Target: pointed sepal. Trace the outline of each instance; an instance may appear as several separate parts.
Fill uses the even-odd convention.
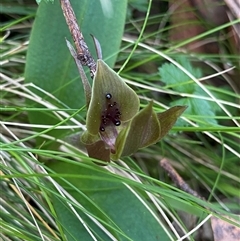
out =
[[[157,113],[157,117],[160,123],[161,127],[161,134],[159,140],[163,138],[170,130],[180,116],[185,110],[188,107],[186,106],[174,106],[163,112],[159,113]]]
[[[115,144],[116,150],[116,154],[111,156],[115,161],[121,157],[121,156],[125,156],[130,155],[137,151],[139,148],[143,148],[152,144],[155,144],[159,138],[161,134],[161,129],[159,121],[156,114],[153,110],[153,102],[151,101],[148,105],[139,112],[131,121],[126,128],[121,131],[118,136]]]
[[[97,60],[97,70],[93,81],[92,94],[90,103],[87,115],[86,126],[89,133],[93,135],[97,135],[100,129],[105,129],[104,125],[111,125],[112,123],[118,126],[123,122],[125,122],[131,119],[135,116],[139,109],[139,99],[135,92],[128,86],[126,84],[114,71],[101,60]],[[107,115],[111,116],[108,119]],[[113,107],[112,109],[109,107]],[[117,116],[115,119],[115,115]]]

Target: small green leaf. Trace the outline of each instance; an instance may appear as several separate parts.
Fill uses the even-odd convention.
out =
[[[161,126],[161,134],[158,140],[162,139],[169,131],[175,123],[176,122],[178,117],[184,112],[187,107],[188,106],[175,106],[161,113],[157,113],[157,116]]]
[[[187,93],[199,96],[208,96],[204,91],[179,68],[172,64],[164,64],[159,70],[161,77],[161,81],[167,84],[166,88],[170,88],[181,93]],[[180,105],[185,105],[189,106],[186,113],[190,115],[209,116],[209,118],[203,118],[197,122],[200,125],[212,124],[216,126],[217,122],[214,118],[216,110],[219,110],[217,104],[213,102],[202,99],[196,98],[188,97],[186,98],[182,98],[175,100],[170,103],[171,106]],[[202,76],[200,69],[194,68],[186,57],[182,57],[177,59],[180,65],[182,66],[189,72],[197,78],[201,78]],[[183,126],[187,124],[179,119],[177,124]]]
[[[127,128],[126,128],[120,132],[118,137],[116,141],[116,147],[117,153],[114,155],[112,155],[113,159],[116,160],[122,156],[126,156],[131,154],[135,152],[139,149],[150,145],[156,143],[161,135],[161,130],[159,121],[156,114],[153,110],[152,106],[153,102],[152,101],[143,109],[132,119]]]
[[[189,76],[176,66],[172,64],[167,63],[162,65],[163,66],[159,68],[160,77],[161,75],[161,80],[174,90],[180,92],[188,93],[192,94],[197,90],[195,89],[199,88],[197,84],[195,84],[195,82],[189,78]],[[197,68],[193,68],[190,63],[186,57],[179,57],[176,61],[180,64],[187,70],[197,78],[201,78],[202,76],[201,70]]]
[[[182,98],[170,103],[173,105],[186,105],[189,107],[188,108],[184,114],[193,115],[199,116],[198,120],[196,120],[197,124],[202,126],[211,124],[213,125],[217,125],[217,121],[215,118],[216,115],[214,110],[215,109],[211,108],[210,102],[206,100],[194,98]],[[189,124],[183,121],[179,120],[177,124],[181,126],[187,125]]]
[[[92,97],[90,103],[89,109],[87,115],[86,125],[88,130],[90,134],[94,135],[98,135],[101,122],[101,118],[102,114],[106,109],[108,104],[106,98],[106,94],[111,94],[112,99],[118,106],[119,110],[121,114],[121,122],[125,122],[129,120],[135,116],[138,111],[139,107],[139,99],[135,92],[129,87],[125,83],[112,69],[101,60],[97,60],[97,69],[93,84],[92,93]]]

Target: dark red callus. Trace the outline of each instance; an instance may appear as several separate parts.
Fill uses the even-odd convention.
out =
[[[122,125],[121,124],[120,118],[121,114],[119,110],[118,105],[115,101],[113,102],[111,101],[112,97],[113,96],[109,93],[105,95],[106,99],[106,106],[104,111],[102,112],[101,119],[100,131],[105,131],[105,127],[108,125],[114,124],[116,126]]]

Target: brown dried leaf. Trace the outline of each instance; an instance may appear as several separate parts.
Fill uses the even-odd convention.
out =
[[[228,222],[223,220],[216,217],[212,217],[211,220],[211,225],[213,230],[214,240],[217,241],[239,241],[240,239],[240,228]],[[233,220],[235,222],[237,221],[226,216],[226,218]],[[239,221],[240,221],[240,217],[238,214],[238,217]],[[240,226],[240,222],[239,223]]]

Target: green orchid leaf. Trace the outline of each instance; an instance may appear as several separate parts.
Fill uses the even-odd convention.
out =
[[[157,117],[160,123],[161,127],[161,134],[159,140],[163,138],[169,131],[175,123],[176,122],[178,117],[184,112],[187,107],[188,106],[175,106],[161,113],[157,113]]]
[[[56,212],[56,217],[59,221],[59,224],[66,236],[64,240],[75,241],[79,240],[88,241],[98,240],[105,241],[110,241],[114,240],[123,241],[147,241],[145,240],[157,241],[161,240],[168,241],[170,240],[166,232],[155,217],[154,206],[148,200],[146,196],[141,190],[130,183],[131,191],[118,176],[113,174],[107,170],[96,165],[92,165],[88,162],[53,162],[49,162],[49,167],[54,173],[58,173],[55,179],[76,201],[73,207],[81,218],[81,222],[68,204],[72,202],[68,198],[57,195],[52,195],[52,203],[53,207]],[[93,240],[92,232],[96,238]],[[96,221],[102,225],[97,224]]]
[[[87,115],[86,125],[88,130],[90,134],[95,135],[99,134],[100,126],[103,132],[106,127],[112,125],[119,126],[123,122],[130,120],[135,116],[139,109],[139,99],[135,92],[128,86],[125,83],[112,69],[101,60],[97,60],[97,70],[93,82],[92,95]]]
[[[153,110],[152,106],[153,106],[152,100],[148,105],[137,114],[131,121],[128,126],[120,132],[117,138],[115,146],[116,148],[116,154],[111,156],[115,161],[121,157],[119,156],[125,156],[130,155],[137,151],[139,148],[143,148],[148,146],[157,142],[161,135],[161,129],[159,121],[156,114]]]

